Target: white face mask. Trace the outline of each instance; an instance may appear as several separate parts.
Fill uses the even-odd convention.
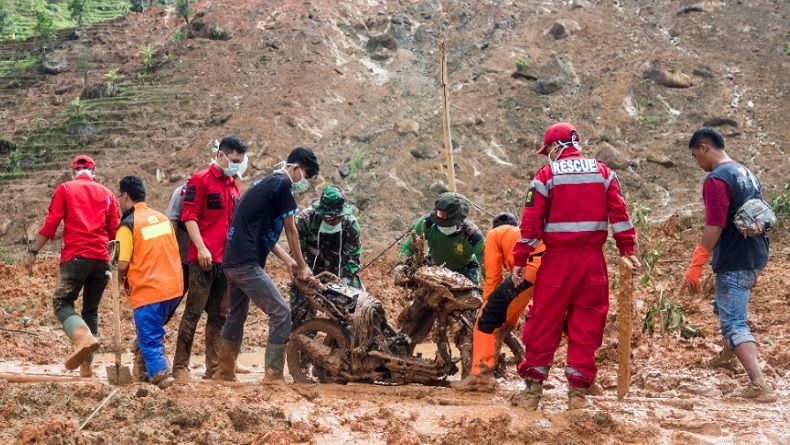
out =
[[[294,195],[299,194],[307,190],[309,186],[309,183],[303,170],[300,167],[300,170],[302,177],[300,181],[294,182],[290,174],[285,167],[291,166],[296,164],[288,164],[284,161],[282,161],[275,166],[276,170],[282,172],[288,177],[292,184],[292,192]]]
[[[437,229],[443,234],[448,236],[458,231],[458,227],[454,225],[454,226],[445,227],[439,226],[437,226]]]
[[[331,234],[339,233],[342,229],[342,220],[334,225],[330,225],[322,220],[319,229],[319,233]]]

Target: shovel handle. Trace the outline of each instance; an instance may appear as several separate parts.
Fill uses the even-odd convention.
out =
[[[113,326],[114,346],[116,361],[116,365],[120,364],[121,356],[121,338],[120,315],[120,296],[119,289],[120,283],[119,283],[117,266],[113,266],[112,275],[112,282],[111,284],[113,292],[113,299],[112,303],[113,309]]]

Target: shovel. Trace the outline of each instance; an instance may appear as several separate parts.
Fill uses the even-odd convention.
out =
[[[113,305],[113,328],[114,342],[113,346],[115,357],[115,364],[106,367],[106,372],[109,383],[113,385],[124,385],[132,383],[132,378],[130,369],[126,366],[122,366],[121,361],[121,339],[120,316],[120,298],[119,291],[120,283],[118,278],[117,263],[117,259],[119,251],[119,242],[114,240],[110,242],[110,253],[112,264],[112,276],[111,285],[113,292],[112,307]]]
[[[620,291],[618,297],[618,312],[617,316],[618,324],[618,374],[617,397],[618,401],[622,402],[627,394],[630,387],[631,375],[631,362],[632,308],[633,282],[633,276],[632,263],[626,258],[622,258],[620,265]]]

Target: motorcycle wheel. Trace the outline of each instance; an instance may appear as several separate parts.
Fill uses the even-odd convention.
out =
[[[289,341],[286,351],[286,356],[289,372],[296,383],[346,383],[345,380],[333,374],[331,370],[325,369],[311,359],[309,355],[297,341]],[[332,354],[339,351],[346,351],[348,342],[345,332],[338,324],[331,320],[317,318],[306,321],[291,332],[291,336],[304,335],[331,348]]]

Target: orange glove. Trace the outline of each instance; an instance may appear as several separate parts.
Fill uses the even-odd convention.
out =
[[[686,272],[683,285],[684,287],[697,292],[700,292],[701,287],[700,282],[701,280],[702,268],[710,259],[712,255],[712,252],[702,245],[698,244],[693,252],[691,264]]]

